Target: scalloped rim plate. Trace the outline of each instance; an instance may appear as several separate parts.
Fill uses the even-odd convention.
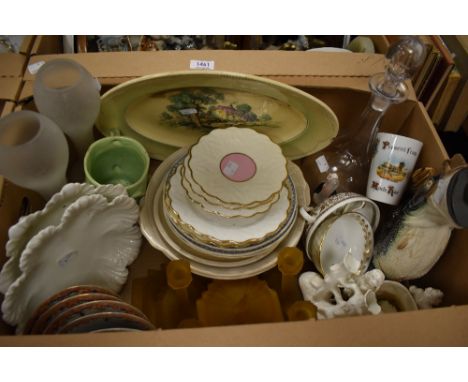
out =
[[[8,232],[9,239],[6,245],[6,255],[9,259],[4,265],[0,273],[0,292],[5,295],[8,289],[21,274],[19,264],[21,255],[28,242],[43,229],[52,226],[58,225],[66,209],[82,196],[96,194],[103,195],[109,201],[120,195],[128,195],[123,185],[105,185],[96,187],[86,183],[68,183],[57,193],[52,196],[43,209],[22,217],[19,220],[15,225],[11,226]]]
[[[228,219],[218,216],[214,216],[206,212],[198,205],[191,203],[180,184],[180,165],[171,168],[165,187],[164,197],[165,207],[165,213],[185,233],[197,240],[205,243],[228,248],[235,247],[245,247],[261,242],[277,233],[285,224],[297,208],[295,190],[294,186],[289,187],[283,186],[279,199],[267,212],[248,218],[243,217]]]
[[[216,279],[232,280],[245,278],[255,276],[273,268],[276,264],[279,251],[283,248],[297,245],[303,232],[305,224],[304,220],[298,216],[290,232],[274,251],[258,261],[253,263],[242,266],[229,268],[220,268],[204,265],[190,259],[186,259],[191,263],[191,271],[195,274],[205,277]],[[182,148],[163,161],[152,175],[148,187],[144,200],[142,211],[140,218],[140,224],[142,232],[150,244],[156,249],[160,251],[167,257],[172,260],[184,259],[184,257],[165,242],[164,237],[159,231],[156,226],[153,215],[155,199],[155,194],[166,174],[174,163],[181,159],[187,152],[188,148]],[[293,179],[296,177],[301,180],[301,185],[296,183],[299,206],[308,206],[310,203],[310,193],[309,188],[303,177],[301,170],[295,164],[290,171],[290,175]]]
[[[265,203],[281,190],[287,177],[286,159],[283,155],[279,146],[271,141],[268,136],[247,128],[242,129],[230,127],[225,129],[217,129],[201,137],[198,142],[189,149],[187,168],[190,172],[191,179],[200,187],[203,192],[223,203],[245,206]]]
[[[18,325],[17,331],[21,332],[30,316],[39,305],[50,296],[71,285],[84,284],[92,284],[102,286],[114,292],[118,291],[125,282],[128,274],[127,266],[133,262],[138,255],[141,243],[141,232],[136,224],[139,216],[139,209],[134,199],[127,196],[118,196],[109,203],[103,195],[90,195],[81,197],[66,210],[59,225],[47,227],[29,241],[20,259],[20,267],[22,274],[9,288],[2,304],[3,319],[11,325]]]
[[[269,254],[290,232],[296,220],[297,214],[297,207],[295,213],[291,215],[289,220],[285,225],[277,234],[261,243],[244,248],[224,248],[211,246],[198,242],[178,231],[174,225],[164,214],[164,203],[162,199],[163,187],[158,187],[154,197],[153,208],[153,217],[155,222],[156,228],[163,237],[165,242],[177,252],[186,258],[202,264],[217,267],[228,267],[241,266],[252,263]]]
[[[280,194],[279,192],[267,203],[258,206],[253,208],[246,208],[236,207],[232,209],[228,208],[224,205],[218,205],[210,203],[205,195],[200,195],[195,192],[193,187],[188,179],[188,171],[184,170],[186,165],[182,164],[180,169],[181,175],[181,185],[185,192],[185,193],[192,203],[199,205],[203,210],[211,214],[229,219],[242,217],[247,218],[252,217],[259,214],[264,213],[270,209],[274,203],[278,201]]]

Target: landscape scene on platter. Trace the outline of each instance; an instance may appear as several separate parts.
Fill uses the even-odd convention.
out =
[[[161,115],[161,122],[173,126],[179,126],[212,129],[232,126],[241,127],[254,127],[258,126],[275,127],[271,116],[266,113],[255,113],[251,105],[247,103],[231,102],[226,101],[224,93],[213,88],[202,87],[193,89],[185,89],[168,96],[170,103]]]

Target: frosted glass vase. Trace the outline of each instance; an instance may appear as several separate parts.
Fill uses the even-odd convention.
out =
[[[100,101],[99,86],[95,78],[82,66],[74,61],[65,59],[56,59],[45,63],[38,71],[34,84],[34,101],[40,113],[49,117],[60,127],[71,140],[79,156],[83,158],[88,147],[93,142],[93,126],[100,110]]]
[[[55,193],[59,191],[66,182],[66,172],[69,158],[68,145],[64,134],[52,120],[38,113],[30,111],[19,111],[0,119],[0,174],[15,184],[39,192],[46,201]]]

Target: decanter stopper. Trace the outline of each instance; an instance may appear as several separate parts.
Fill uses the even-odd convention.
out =
[[[365,152],[362,157],[362,165],[367,172],[374,149],[375,151],[376,137],[384,114],[392,104],[398,104],[407,99],[408,89],[405,80],[411,78],[424,61],[426,54],[426,49],[424,44],[415,36],[407,36],[391,46],[388,51],[386,57],[388,60],[384,73],[379,73],[372,76],[369,81],[369,88],[373,92],[367,109],[373,109],[366,114],[366,109],[363,113],[362,122],[366,126],[370,118],[371,124],[360,129],[360,134],[358,134],[358,139],[367,139],[368,144]],[[374,115],[375,121],[371,122]]]
[[[402,39],[390,47],[386,55],[388,62],[386,72],[391,78],[392,83],[402,82],[413,76],[424,61],[426,56],[426,46],[415,36],[407,36]]]
[[[407,98],[407,87],[404,81],[412,77],[424,61],[426,54],[426,49],[424,44],[415,36],[407,36],[397,42],[390,47],[386,55],[387,61],[384,73],[379,73],[371,77],[369,83],[370,88],[373,93],[373,97],[372,108],[377,111],[384,112],[392,104],[402,103]]]

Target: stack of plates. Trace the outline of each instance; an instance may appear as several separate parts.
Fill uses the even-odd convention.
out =
[[[284,158],[279,147],[266,136],[246,128],[216,129],[188,149],[181,149],[163,162],[154,174],[148,188],[140,220],[142,231],[150,243],[171,259],[185,259],[189,261],[193,272],[203,276],[218,279],[239,279],[259,274],[273,267],[276,263],[277,252],[284,246],[296,246],[304,227],[304,222],[297,214],[298,208],[308,204],[308,188],[299,168]]]
[[[115,331],[131,331],[150,330],[155,328],[140,310],[124,302],[112,291],[96,286],[83,285],[67,288],[55,294],[40,304],[28,322],[23,334],[56,334]]]
[[[138,256],[142,237],[137,224],[139,216],[139,209],[134,199],[128,196],[124,187],[120,185],[107,185],[96,187],[88,184],[72,183],[66,185],[50,199],[43,209],[23,217],[9,229],[9,239],[6,246],[7,261],[0,272],[0,292],[5,295],[1,308],[4,321],[15,327],[20,334],[32,314],[42,301],[69,286],[87,284],[98,285],[117,293],[127,279],[128,267]]]

